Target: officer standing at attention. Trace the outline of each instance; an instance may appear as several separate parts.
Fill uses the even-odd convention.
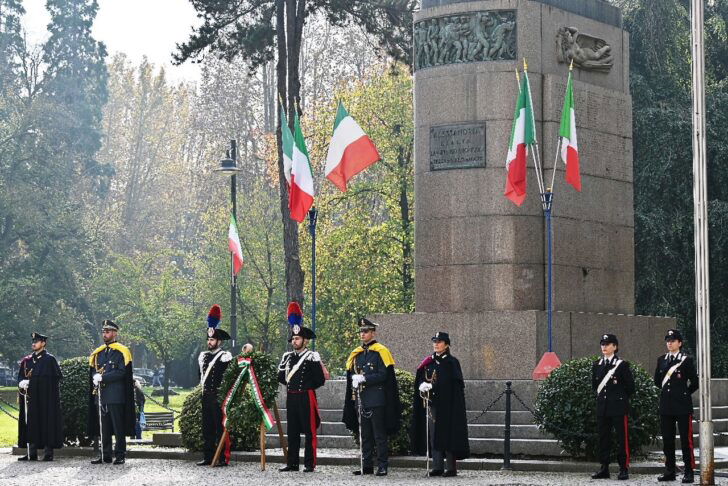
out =
[[[93,351],[89,359],[91,377],[89,419],[90,430],[98,432],[100,407],[101,416],[102,456],[92,461],[91,464],[112,463],[112,434],[115,438],[114,455],[114,465],[125,464],[126,437],[135,437],[136,414],[133,385],[132,353],[128,348],[117,342],[119,326],[111,320],[104,320],[102,329],[103,345]]]
[[[38,461],[38,448],[44,449],[43,461],[53,461],[54,448],[61,448],[63,443],[63,421],[60,404],[60,382],[62,375],[59,365],[55,357],[46,350],[47,337],[34,331],[31,336],[33,353],[27,356],[21,361],[18,375],[19,399],[19,434],[18,445],[22,448],[27,448],[26,454],[17,460],[22,461]]]
[[[347,384],[344,408],[343,421],[349,430],[358,431],[359,419],[361,423],[361,431],[362,467],[352,473],[356,475],[373,474],[373,458],[376,444],[377,466],[376,476],[386,476],[388,471],[388,436],[396,432],[400,424],[401,407],[394,370],[394,360],[389,349],[376,341],[377,324],[365,318],[359,320],[361,345],[352,352],[347,361]],[[352,399],[352,395],[356,396],[356,401]]]
[[[289,341],[294,351],[285,352],[278,367],[278,381],[287,387],[286,404],[287,418],[288,452],[287,465],[278,470],[282,472],[299,471],[300,434],[305,434],[304,472],[313,472],[316,466],[317,450],[317,429],[320,424],[318,404],[315,390],[325,384],[325,377],[320,356],[317,352],[307,349],[309,341],[316,338],[315,333],[309,328],[302,326],[302,312],[298,302],[290,302],[288,309],[288,322],[290,329]]]
[[[221,439],[224,431],[222,421],[222,409],[218,397],[220,387],[226,370],[232,358],[231,353],[222,350],[221,346],[224,340],[230,340],[230,335],[219,327],[221,316],[221,307],[215,303],[208,313],[207,344],[207,351],[201,352],[198,358],[200,377],[200,385],[202,389],[202,431],[204,442],[203,453],[204,451],[204,459],[196,464],[200,466],[211,465],[215,455],[217,445]],[[227,458],[222,456],[216,466],[228,466]]]
[[[601,467],[599,471],[592,475],[592,479],[609,479],[609,467],[612,439],[612,429],[614,429],[617,437],[617,457],[619,468],[618,480],[628,480],[629,457],[628,426],[629,398],[634,392],[634,382],[629,363],[619,358],[616,354],[618,350],[618,341],[616,336],[612,334],[605,334],[601,336],[600,344],[603,357],[592,364],[592,386],[596,393],[597,409],[597,429],[599,437],[599,456]]]
[[[694,480],[695,458],[694,459],[692,420],[693,405],[691,396],[699,387],[697,371],[693,359],[682,351],[683,337],[678,329],[669,329],[665,337],[666,346],[668,352],[658,358],[654,377],[655,385],[661,389],[660,396],[659,410],[666,471],[658,477],[658,481],[674,481],[676,477],[675,436],[675,426],[676,422],[679,431],[684,465],[684,475],[681,483],[691,484]]]

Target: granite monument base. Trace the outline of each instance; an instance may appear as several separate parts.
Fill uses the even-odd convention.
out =
[[[371,315],[372,319],[379,324],[378,339],[392,351],[398,368],[414,371],[424,357],[432,352],[431,337],[438,331],[449,332],[452,352],[460,360],[465,380],[530,380],[534,369],[548,347],[547,316],[546,311],[528,311],[489,311],[474,313],[424,313]],[[649,372],[653,369],[656,357],[665,352],[664,337],[668,329],[676,327],[675,318],[616,314],[561,311],[553,313],[552,346],[562,362],[581,357],[600,354],[599,341],[601,335],[608,332],[617,335],[620,342],[619,353],[621,357],[639,364]]]

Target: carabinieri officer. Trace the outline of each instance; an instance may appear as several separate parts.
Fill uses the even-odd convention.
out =
[[[675,434],[675,422],[680,434],[684,472],[682,483],[691,484],[694,480],[694,474],[695,462],[692,435],[693,405],[691,396],[699,387],[697,371],[693,359],[682,351],[683,337],[678,329],[669,329],[665,337],[667,354],[658,357],[654,378],[655,385],[661,389],[660,394],[659,410],[666,471],[658,477],[658,481],[674,481],[676,477]]]
[[[300,434],[305,434],[304,472],[313,472],[316,466],[317,432],[320,421],[317,399],[315,390],[325,384],[325,377],[319,353],[307,349],[308,342],[316,337],[312,330],[302,325],[302,311],[297,302],[290,302],[288,309],[288,321],[290,329],[289,341],[294,351],[284,353],[278,368],[278,381],[287,387],[286,404],[287,418],[288,452],[287,465],[278,470],[282,472],[299,471]]]
[[[618,476],[618,480],[627,480],[629,464],[628,425],[629,398],[634,392],[634,382],[629,362],[620,359],[616,354],[618,350],[618,338],[612,334],[605,334],[601,336],[600,344],[603,357],[592,364],[592,386],[596,393],[597,409],[597,427],[599,438],[599,456],[601,467],[599,471],[593,475],[591,479],[608,479],[612,436],[612,429],[614,429],[617,437],[617,458],[620,469]]]

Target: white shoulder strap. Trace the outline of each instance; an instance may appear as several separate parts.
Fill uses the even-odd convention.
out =
[[[664,387],[667,382],[668,382],[672,375],[683,362],[684,361],[684,357],[683,356],[680,360],[667,371],[662,381],[661,387]]]
[[[311,350],[307,351],[301,355],[299,360],[294,367],[290,369],[291,370],[286,373],[286,383],[289,383],[294,374],[295,374],[306,359],[310,356]]]
[[[209,364],[204,374],[201,379],[200,384],[200,386],[204,388],[204,385],[209,374],[213,368],[218,359],[225,353],[222,352],[218,352]]]
[[[613,368],[608,371],[600,383],[597,389],[597,395],[599,395],[608,382],[612,377],[614,374],[616,370],[622,362],[622,360],[618,359]]]

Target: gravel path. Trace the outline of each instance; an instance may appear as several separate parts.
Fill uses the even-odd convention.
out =
[[[261,472],[258,464],[237,462],[227,468],[216,468],[198,467],[189,462],[174,460],[129,459],[124,466],[90,465],[88,458],[60,458],[52,463],[19,463],[14,456],[2,452],[0,456],[0,485],[21,485],[38,484],[44,486],[88,484],[176,486],[186,484],[201,484],[230,485],[253,484],[269,486],[310,484],[320,486],[333,484],[340,486],[372,484],[423,485],[430,483],[438,486],[442,484],[465,485],[578,485],[657,484],[654,475],[642,476],[633,475],[630,481],[593,481],[585,474],[574,474],[479,471],[463,471],[458,478],[423,478],[421,470],[407,469],[392,469],[386,478],[367,477],[362,479],[351,476],[351,467],[339,466],[320,466],[314,474],[294,473],[278,473],[279,464],[271,464],[267,471]],[[728,479],[718,478],[715,484],[728,484]]]

